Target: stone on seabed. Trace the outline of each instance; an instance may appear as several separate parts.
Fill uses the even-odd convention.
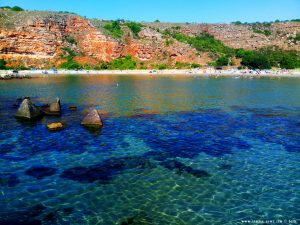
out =
[[[61,106],[60,99],[58,98],[56,98],[56,102],[51,103],[50,105],[45,105],[47,106],[42,107],[43,112],[47,115],[49,115],[60,116],[61,114]]]
[[[30,120],[34,120],[40,118],[42,115],[42,113],[38,107],[33,104],[29,98],[25,98],[22,102],[16,114],[15,115],[16,118]]]
[[[62,122],[58,122],[56,123],[51,123],[47,125],[48,130],[51,131],[59,131],[64,129],[65,128],[65,124],[61,123]]]
[[[99,128],[101,128],[103,125],[102,121],[99,114],[98,113],[96,109],[94,109],[90,111],[84,118],[81,123],[81,125],[88,127]]]

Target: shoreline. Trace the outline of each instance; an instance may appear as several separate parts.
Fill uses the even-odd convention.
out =
[[[300,70],[292,70],[288,71],[282,70],[264,70],[260,71],[248,70],[223,70],[205,69],[207,70],[199,69],[186,69],[182,70],[176,69],[171,70],[22,70],[18,71],[17,75],[15,74],[16,77],[23,77],[27,76],[32,77],[52,77],[73,75],[86,76],[109,75],[114,75],[119,76],[126,75],[145,76],[147,75],[151,77],[158,76],[182,76],[191,77],[195,76],[204,77],[219,77],[217,76],[226,77],[252,77],[250,78],[259,77],[295,77],[300,78]],[[0,77],[3,78],[6,76],[14,75],[13,74],[12,70],[0,70]]]

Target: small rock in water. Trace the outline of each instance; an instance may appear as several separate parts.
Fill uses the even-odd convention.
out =
[[[64,123],[58,122],[56,123],[51,123],[47,125],[48,130],[51,131],[59,131],[63,130],[66,126]]]
[[[56,98],[56,102],[54,102],[48,105],[43,106],[42,109],[46,116],[47,115],[60,116],[61,114],[61,106],[60,99],[58,98]]]
[[[22,102],[16,114],[15,115],[16,118],[21,119],[30,120],[34,120],[38,119],[42,117],[42,113],[39,108],[32,103],[30,99],[26,98],[22,101]]]
[[[99,114],[97,110],[95,109],[94,109],[90,111],[84,118],[81,123],[81,125],[82,125],[88,128],[95,128],[99,129],[103,126],[102,119],[101,119]]]
[[[77,107],[75,106],[70,106],[69,109],[71,111],[76,111],[77,109]]]

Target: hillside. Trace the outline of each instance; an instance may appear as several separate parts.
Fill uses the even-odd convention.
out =
[[[272,54],[272,61],[268,65],[272,66],[283,61],[287,58],[296,62],[295,67],[299,60],[300,44],[299,36],[300,22],[283,22],[259,24],[208,24],[166,23],[155,22],[151,23],[138,23],[126,21],[117,21],[89,20],[74,14],[36,11],[14,11],[6,9],[0,9],[0,59],[6,60],[7,66],[16,67],[26,67],[47,68],[51,67],[76,68],[91,68],[102,69],[118,67],[125,68],[165,68],[170,67],[179,68],[209,64],[233,65],[239,66],[241,61],[246,62],[245,57],[254,56],[254,51],[258,51],[262,58],[267,54]],[[281,59],[282,51],[287,57]],[[241,52],[235,49],[246,49]]]

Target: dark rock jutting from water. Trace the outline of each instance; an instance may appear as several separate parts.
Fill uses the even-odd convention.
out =
[[[97,110],[95,109],[93,109],[85,116],[81,123],[83,126],[89,129],[101,129],[101,128],[103,125],[102,120]]]
[[[41,111],[38,107],[33,104],[29,98],[25,98],[22,102],[15,116],[17,119],[28,120],[34,120],[41,119],[43,115]]]
[[[43,111],[45,115],[54,116],[61,116],[61,103],[59,98],[56,98],[56,101],[50,104],[46,105],[42,107],[42,111]]]

